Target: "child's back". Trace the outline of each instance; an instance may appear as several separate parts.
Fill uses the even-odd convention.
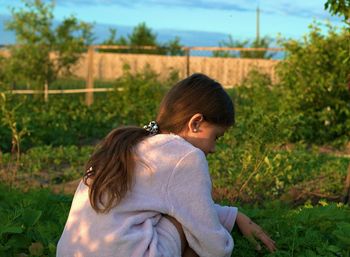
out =
[[[181,256],[181,248],[179,235],[175,227],[164,215],[172,216],[180,222],[191,247],[198,253],[208,256],[229,256],[233,247],[233,242],[229,232],[232,229],[237,211],[235,207],[223,207],[213,204],[211,196],[211,184],[206,159],[204,153],[180,137],[172,134],[161,134],[145,138],[135,149],[136,162],[133,186],[120,203],[106,214],[98,214],[92,208],[89,201],[88,187],[84,183],[80,184],[75,195],[67,223],[65,229],[58,245],[58,256],[102,256],[106,257],[111,256]]]

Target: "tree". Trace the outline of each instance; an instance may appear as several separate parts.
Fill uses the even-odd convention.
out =
[[[126,38],[122,36],[118,38],[117,37],[117,30],[113,28],[110,28],[109,31],[110,33],[109,38],[108,38],[100,44],[110,46],[118,46],[118,45],[122,46],[126,46],[129,44]],[[101,49],[98,51],[103,52],[124,53],[127,53],[131,51],[128,49]]]
[[[129,40],[131,46],[155,46],[157,45],[156,38],[157,37],[155,33],[153,33],[151,29],[147,27],[145,23],[143,22],[142,22],[134,28],[132,34],[128,36]]]
[[[184,52],[183,47],[180,42],[180,39],[177,35],[173,40],[169,40],[168,42],[163,45],[163,47],[165,50],[167,55],[176,56],[181,56],[185,55],[185,50]]]
[[[26,81],[28,87],[37,88],[48,87],[51,82],[57,79],[58,74],[69,74],[71,68],[78,60],[85,49],[86,45],[91,44],[92,38],[91,30],[92,26],[88,23],[80,22],[73,16],[64,19],[58,26],[54,26],[54,19],[53,12],[54,6],[53,2],[45,4],[42,0],[23,0],[25,8],[17,10],[12,7],[12,19],[6,25],[7,29],[15,32],[17,45],[10,48],[11,55],[8,61],[8,68],[12,81]]]
[[[350,0],[327,0],[327,1],[324,6],[325,9],[329,11],[332,15],[343,16],[344,20],[349,26],[350,24]]]
[[[238,48],[242,48],[246,45],[247,45],[249,41],[247,40],[242,41],[236,40],[235,41],[231,35],[229,35],[228,40],[228,41],[223,40],[219,42],[219,47],[227,47]],[[213,56],[216,57],[240,57],[238,52],[226,51],[218,50],[220,51],[213,51]]]
[[[129,46],[131,49],[117,49],[99,50],[102,52],[109,52],[132,53],[159,54],[162,55],[184,55],[184,51],[180,42],[180,37],[175,37],[174,39],[162,44],[157,41],[157,35],[153,32],[151,28],[147,27],[146,23],[142,22],[133,29],[132,33],[127,36],[127,38],[122,36],[117,39],[117,33],[116,29],[110,29],[110,35],[108,39],[102,42],[102,45],[116,45]],[[142,49],[143,46],[152,46],[158,49]]]
[[[132,34],[128,36],[129,44],[131,48],[133,53],[138,53],[159,54],[163,54],[161,49],[153,50],[149,50],[139,49],[139,47],[148,46],[158,47],[158,45],[156,39],[157,37],[155,33],[153,33],[151,29],[147,27],[145,23],[143,22],[142,22],[134,28]]]
[[[233,40],[232,36],[230,34],[227,41],[224,40],[218,43],[220,47],[244,48],[268,48],[270,43],[271,43],[271,39],[267,37],[264,37],[260,39],[255,39],[252,43],[248,40],[238,41],[240,40]],[[274,54],[273,53],[269,53],[265,50],[261,51],[241,51],[238,53],[233,53],[229,51],[224,51],[218,50],[220,51],[213,51],[213,56],[216,57],[228,57],[251,58],[256,59],[260,58],[263,59],[270,59],[272,58]]]
[[[349,40],[350,36],[350,0],[326,0],[328,1],[325,3],[325,7],[326,11],[328,9],[331,14],[334,15],[343,16],[344,18],[344,22],[348,24],[348,30],[347,28],[348,38]],[[346,56],[344,60],[345,64],[350,62],[350,42],[347,49],[342,50],[342,52],[346,53]],[[350,94],[350,73],[349,71],[348,78],[348,90]]]

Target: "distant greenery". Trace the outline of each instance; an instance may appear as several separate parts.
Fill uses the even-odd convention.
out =
[[[238,40],[234,40],[230,34],[227,41],[224,40],[219,42],[219,46],[221,47],[244,48],[269,48],[270,42],[271,44],[271,39],[267,37],[264,37],[259,39],[255,39],[255,40],[251,42],[248,40],[244,40],[242,41]],[[233,52],[231,51],[221,50],[217,50],[212,53],[214,57],[232,57],[260,59],[271,59],[274,55],[274,53],[268,53],[270,52],[264,50],[262,51],[238,51],[238,53]]]
[[[106,40],[101,43],[103,45],[114,45],[129,46],[131,49],[126,49],[118,50],[114,49],[106,50],[99,50],[102,52],[109,52],[132,53],[138,54],[142,53],[149,54],[172,55],[172,56],[179,55],[184,55],[184,51],[180,42],[180,38],[176,37],[172,40],[165,43],[159,43],[157,40],[157,35],[143,22],[138,25],[133,29],[132,33],[126,37],[121,36],[117,38],[117,29],[110,29],[110,37]],[[142,46],[152,46],[158,49],[141,49]]]

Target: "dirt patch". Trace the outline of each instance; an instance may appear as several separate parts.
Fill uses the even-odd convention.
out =
[[[312,145],[307,146],[307,149],[311,150],[309,151],[316,149],[316,150],[318,153],[327,154],[339,157],[346,157],[350,158],[350,140],[349,142],[342,147],[343,148],[338,148],[331,146],[327,145],[321,146],[316,146],[314,149]],[[291,151],[295,149],[296,147],[296,145],[292,143],[287,143],[277,147],[276,150],[280,150]]]
[[[322,153],[334,155],[340,157],[349,157],[350,159],[350,142],[348,142],[343,148],[339,149],[333,148],[335,147],[327,146],[323,146],[319,147],[319,153]]]
[[[52,185],[48,187],[55,193],[60,194],[66,194],[73,195],[75,192],[81,180],[82,179],[76,179],[78,180],[71,181],[69,182],[56,185]]]

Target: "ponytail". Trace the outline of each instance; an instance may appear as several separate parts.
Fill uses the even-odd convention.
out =
[[[89,186],[89,197],[91,205],[96,212],[101,213],[106,213],[121,201],[131,187],[132,186],[133,172],[135,164],[133,148],[140,141],[150,134],[147,130],[142,128],[129,126],[115,129],[108,134],[104,140],[100,143],[95,151],[90,158],[86,165],[86,172],[83,178],[84,184]]]

